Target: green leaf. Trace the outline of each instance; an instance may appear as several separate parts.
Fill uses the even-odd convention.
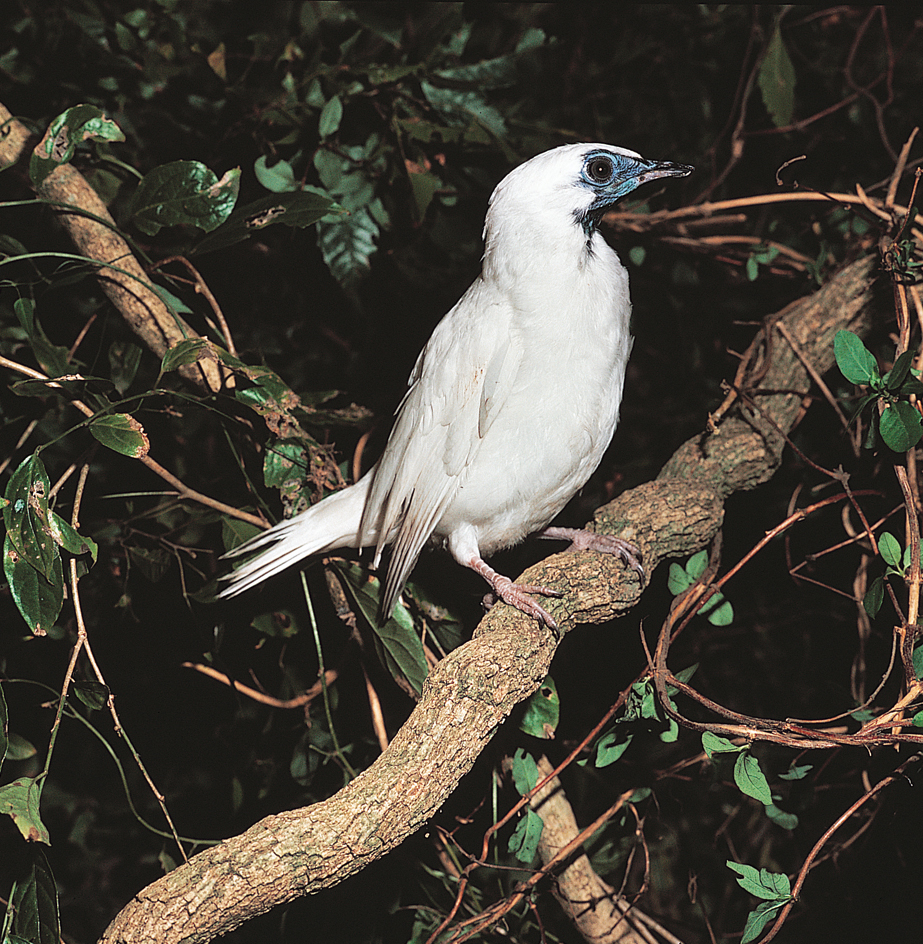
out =
[[[733,623],[734,617],[733,609],[731,603],[725,599],[719,590],[707,602],[701,611],[701,615],[706,616],[708,620],[712,625],[719,626],[727,626]]]
[[[263,474],[266,488],[284,488],[288,491],[294,486],[295,491],[300,491],[306,477],[308,464],[308,453],[304,446],[295,440],[274,439],[265,447]]]
[[[642,246],[633,246],[629,251],[629,258],[632,264],[638,267],[642,266],[646,257],[646,249]]]
[[[877,362],[858,336],[848,330],[839,330],[835,336],[834,341],[834,351],[837,364],[844,377],[852,383],[861,384],[869,384],[880,378]]]
[[[714,754],[723,753],[739,753],[746,749],[735,745],[730,741],[714,734],[711,732],[707,731],[702,733],[702,740],[703,748],[708,758],[711,760]]]
[[[538,784],[539,776],[537,764],[532,754],[519,747],[514,753],[511,767],[513,781],[517,791],[522,797],[526,795]]]
[[[560,709],[560,699],[553,679],[549,674],[538,689],[525,703],[525,709],[519,725],[520,730],[531,736],[543,739],[553,739],[559,721]]]
[[[366,276],[370,267],[370,257],[376,250],[375,239],[379,232],[379,227],[367,210],[362,209],[335,223],[322,222],[317,225],[318,243],[325,262],[333,275],[341,285],[349,287]]]
[[[290,162],[279,159],[271,167],[267,165],[267,155],[261,155],[254,164],[254,172],[260,184],[268,190],[274,193],[294,192],[300,190],[301,185]]]
[[[306,189],[296,192],[273,194],[235,210],[225,224],[201,240],[193,251],[198,255],[224,248],[247,239],[268,226],[280,223],[290,226],[304,228],[332,215],[343,215],[345,210],[328,195],[316,189]]]
[[[797,765],[789,768],[789,770],[779,775],[780,779],[788,781],[797,781],[805,778],[809,772],[813,769],[813,765]]]
[[[787,830],[793,830],[798,826],[799,820],[797,815],[784,811],[776,807],[774,803],[765,804],[765,811],[768,818],[777,825]]]
[[[746,751],[739,754],[735,763],[734,772],[735,783],[742,793],[753,798],[766,805],[772,802],[771,792],[765,776],[760,767],[756,758]]]
[[[790,881],[787,875],[779,873],[772,873],[765,869],[758,870],[751,866],[727,860],[726,865],[732,870],[739,874],[737,881],[740,886],[750,893],[765,900],[785,901],[791,898],[791,888]]]
[[[601,769],[616,762],[625,752],[633,739],[633,735],[623,733],[617,729],[606,734],[598,741],[595,755],[594,766]]]
[[[90,538],[82,535],[73,528],[69,523],[54,512],[49,512],[49,530],[56,544],[75,556],[80,556],[90,553],[93,564],[96,562],[98,550],[97,543]]]
[[[104,141],[124,141],[125,137],[117,125],[98,108],[91,105],[77,105],[68,109],[53,120],[31,155],[29,173],[34,187],[39,187],[49,175],[60,165],[70,161],[79,143],[92,139]]]
[[[0,815],[9,815],[23,836],[30,842],[41,842],[50,846],[50,836],[40,817],[39,810],[41,787],[35,778],[25,777],[0,787]]]
[[[896,569],[900,567],[902,554],[900,545],[896,538],[888,532],[883,532],[878,539],[878,545],[879,553],[885,562]]]
[[[15,300],[13,306],[15,314],[23,329],[31,339],[35,332],[35,304],[32,298],[19,297]]]
[[[9,541],[24,561],[33,567],[47,580],[52,580],[55,563],[60,557],[48,524],[49,515],[48,498],[50,483],[42,462],[37,452],[24,459],[10,477],[4,496],[8,502],[2,511]]]
[[[487,103],[482,93],[476,90],[463,90],[437,87],[427,81],[421,81],[420,86],[429,103],[443,114],[451,124],[468,124],[473,120],[480,126],[487,128],[497,138],[504,138],[507,133],[506,123],[501,113],[495,108]]]
[[[238,196],[241,169],[235,168],[225,173],[220,180],[207,166],[195,161],[176,161],[154,168],[141,180],[130,202],[129,213],[140,230],[150,236],[156,235],[162,227],[183,224],[195,226],[209,232],[217,228],[230,216]]]
[[[9,744],[7,756],[8,760],[22,761],[36,756],[38,752],[35,746],[24,738],[14,733],[9,733]]]
[[[508,844],[508,851],[514,855],[518,861],[528,865],[534,860],[543,829],[543,822],[539,815],[528,805],[525,809],[525,815],[520,818]]]
[[[897,393],[903,385],[910,371],[914,354],[914,351],[906,351],[898,357],[891,370],[882,379],[884,386],[893,393]]]
[[[759,937],[765,927],[784,906],[784,902],[766,901],[758,905],[748,916],[740,944],[748,944]]]
[[[703,550],[689,558],[685,566],[686,572],[693,581],[700,579],[705,572],[707,567],[708,557],[707,551]]]
[[[421,223],[424,219],[428,208],[432,201],[434,194],[443,183],[436,176],[430,173],[410,173],[409,177],[414,203],[414,218],[417,223]]]
[[[884,599],[884,577],[878,576],[872,582],[863,599],[863,606],[867,614],[871,618],[875,618],[880,610]]]
[[[158,583],[169,571],[173,561],[173,556],[166,550],[159,548],[145,548],[131,545],[128,549],[129,557],[133,565],[152,583]]]
[[[116,340],[109,345],[108,357],[112,381],[120,395],[124,395],[135,379],[141,361],[142,349],[131,342]]]
[[[323,139],[333,134],[338,130],[343,114],[343,105],[339,96],[335,96],[325,103],[320,115],[318,130],[320,138]]]
[[[694,581],[688,575],[682,566],[675,562],[670,564],[668,575],[668,588],[671,594],[675,596],[687,591]]]
[[[110,414],[97,417],[90,421],[88,427],[90,432],[100,443],[118,453],[133,458],[138,458],[148,454],[150,446],[148,438],[141,424],[128,414]]]
[[[913,650],[912,657],[912,661],[915,677],[918,679],[923,678],[923,645],[919,645]]]
[[[3,691],[2,685],[0,685],[0,769],[6,757],[9,747],[8,720],[8,710]]]
[[[46,635],[54,625],[63,605],[64,595],[64,580],[63,565],[58,554],[55,558],[49,580],[24,559],[13,545],[9,531],[5,537],[3,550],[4,572],[12,597],[23,618],[35,635]]]
[[[61,935],[57,889],[52,872],[42,850],[34,846],[31,850],[31,868],[26,877],[17,881],[10,897],[10,907],[13,914],[10,938],[11,942],[16,939],[33,944],[60,944]]]
[[[345,589],[357,608],[358,612],[373,631],[377,649],[384,665],[394,677],[405,679],[416,692],[420,692],[428,672],[428,668],[422,644],[413,624],[412,616],[400,600],[385,623],[380,626],[378,616],[381,592],[380,582],[377,577],[370,577],[359,565],[337,561],[332,566],[342,578]]]
[[[759,70],[758,85],[765,105],[776,127],[784,127],[791,123],[794,107],[795,71],[782,40],[780,29],[777,25],[768,46]]]
[[[886,406],[879,417],[881,437],[887,446],[896,452],[903,453],[914,447],[923,437],[923,419],[915,407],[906,401],[897,401]]]
[[[195,363],[210,346],[207,340],[199,338],[191,338],[176,342],[163,356],[160,369],[162,373],[167,373],[182,367]]]
[[[74,681],[73,688],[76,696],[85,705],[93,710],[100,710],[105,707],[108,703],[110,693],[107,686],[98,682],[92,681]]]

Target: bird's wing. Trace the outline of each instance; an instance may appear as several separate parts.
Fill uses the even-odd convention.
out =
[[[519,346],[511,331],[511,309],[493,286],[479,279],[440,323],[416,363],[407,394],[398,409],[396,422],[375,474],[365,511],[362,534],[378,533],[377,561],[386,542],[394,544],[383,599],[383,612],[389,614],[419,554],[458,488],[459,478],[475,456],[483,438],[511,390],[520,358]]]

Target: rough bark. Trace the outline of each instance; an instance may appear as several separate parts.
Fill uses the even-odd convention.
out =
[[[81,255],[100,263],[98,275],[101,286],[117,310],[144,344],[160,358],[175,344],[185,339],[198,337],[197,333],[177,315],[170,312],[159,296],[150,286],[150,281],[129,246],[119,234],[107,208],[80,172],[68,163],[55,169],[38,188],[37,196],[56,206],[54,212]],[[0,103],[0,169],[9,168],[30,153],[31,133]],[[208,391],[217,391],[222,386],[222,371],[215,357],[206,351],[197,363],[180,368],[181,376]],[[88,218],[84,213],[92,214],[104,222]]]
[[[556,645],[554,637],[522,614],[499,604],[485,617],[472,640],[449,655],[432,671],[419,704],[387,750],[373,765],[332,798],[306,808],[267,817],[242,834],[200,854],[140,892],[113,921],[101,940],[105,944],[205,942],[286,901],[337,884],[388,852],[426,822],[451,793],[514,706],[531,694],[545,677]],[[706,545],[722,525],[724,500],[735,490],[754,487],[770,478],[780,462],[784,441],[778,430],[788,432],[810,387],[809,374],[773,325],[781,320],[819,373],[833,365],[833,334],[842,327],[864,334],[869,326],[872,259],[864,258],[847,266],[816,293],[790,307],[780,319],[769,319],[764,332],[759,388],[750,392],[779,429],[758,412],[729,413],[714,431],[705,432],[680,447],[656,480],[629,491],[596,512],[595,528],[633,540],[644,551],[647,580],[664,558],[688,555]],[[580,623],[606,621],[630,610],[643,589],[636,576],[615,559],[590,553],[561,553],[529,569],[522,580],[561,588],[565,596],[546,604],[565,632]]]

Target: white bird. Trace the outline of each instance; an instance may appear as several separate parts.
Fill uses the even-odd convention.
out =
[[[636,152],[602,144],[571,144],[542,153],[517,167],[500,182],[490,199],[484,230],[485,249],[481,274],[437,326],[415,364],[382,457],[361,480],[234,549],[228,557],[262,551],[231,574],[219,596],[232,597],[308,557],[344,548],[376,547],[373,566],[378,567],[385,546],[391,546],[381,612],[389,616],[425,544],[446,546],[456,561],[486,578],[496,596],[556,630],[556,623],[532,595],[560,595],[546,587],[519,585],[494,571],[482,558],[536,533],[619,554],[640,573],[639,553],[629,542],[572,529],[545,527],[595,471],[615,431],[632,340],[628,329],[631,310],[627,271],[597,229],[604,212],[640,185],[659,178],[689,175],[692,166],[645,160]]]

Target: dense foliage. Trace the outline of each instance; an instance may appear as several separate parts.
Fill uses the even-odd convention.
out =
[[[222,554],[269,522],[321,498],[373,462],[419,346],[478,270],[483,215],[490,188],[518,161],[567,140],[597,140],[696,165],[697,175],[619,207],[612,238],[631,272],[636,340],[617,437],[601,469],[563,517],[579,525],[618,491],[653,478],[681,443],[706,427],[761,319],[808,293],[887,234],[871,337],[841,336],[828,385],[847,413],[865,406],[847,435],[818,388],[772,483],[728,501],[720,572],[733,566],[794,509],[830,494],[841,465],[881,541],[875,548],[840,505],[808,518],[721,588],[670,652],[680,681],[746,717],[819,719],[848,734],[909,694],[894,729],[918,723],[923,659],[915,648],[920,571],[916,467],[920,300],[918,234],[885,199],[902,147],[918,121],[923,72],[921,25],[912,8],[713,5],[236,2],[232,0],[12,0],[0,14],[0,103],[31,131],[39,152],[0,172],[0,468],[6,504],[0,659],[2,730],[0,896],[11,899],[4,940],[56,940],[56,895],[64,941],[92,942],[133,894],[201,846],[240,832],[265,815],[327,798],[373,761],[408,715],[431,661],[468,639],[481,611],[479,580],[436,554],[421,561],[397,618],[376,627],[374,587],[352,562],[292,574],[232,604],[214,602]],[[536,780],[535,755],[563,761],[623,693],[621,712],[560,776],[581,828],[622,797],[626,799],[586,845],[596,872],[685,942],[727,939],[774,921],[817,839],[855,802],[899,769],[822,847],[784,929],[787,941],[891,936],[919,925],[914,865],[923,827],[909,745],[812,751],[688,731],[669,717],[645,673],[642,633],[654,638],[674,598],[716,576],[703,555],[663,568],[631,617],[567,635],[540,696],[506,726],[428,830],[342,886],[250,922],[227,940],[425,941],[453,907],[460,871],[480,852],[484,834]],[[60,162],[77,167],[100,196],[168,309],[192,337],[162,351],[130,327],[48,203],[34,197]],[[472,872],[457,920],[470,918],[507,896],[532,870],[540,824],[530,812],[500,830],[488,866]],[[580,941],[544,881],[478,939]],[[895,204],[908,207],[920,142],[905,156]],[[742,201],[681,218],[657,210],[738,198]],[[510,574],[548,549],[525,546],[503,561]],[[197,357],[221,367],[222,390],[197,373]],[[680,691],[670,689],[675,705],[705,722]],[[837,196],[812,202],[783,199],[807,191]]]

